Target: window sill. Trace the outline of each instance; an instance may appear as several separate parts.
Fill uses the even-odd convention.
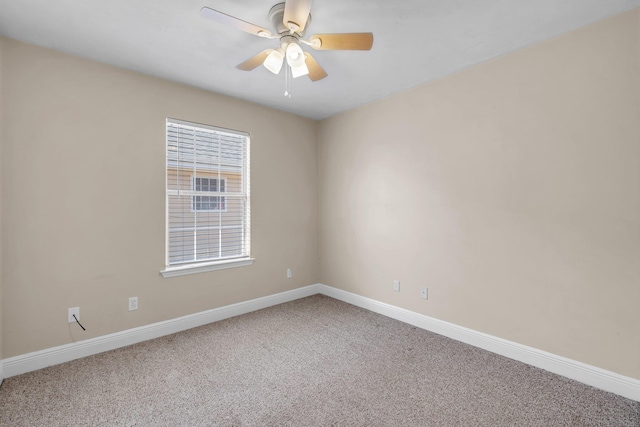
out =
[[[176,267],[169,267],[161,271],[161,275],[165,278],[180,276],[230,268],[245,266],[253,264],[255,258],[243,258],[210,262],[184,265]]]

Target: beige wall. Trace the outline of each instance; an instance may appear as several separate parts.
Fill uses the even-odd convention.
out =
[[[2,231],[3,227],[2,214],[2,175],[0,172],[0,383],[2,382],[3,376],[2,372],[3,370],[2,362],[3,348],[3,337],[4,333],[3,328],[3,277],[2,248]],[[0,36],[0,170],[3,169],[2,155],[3,145],[3,132],[4,128],[2,119],[3,103],[3,53],[4,39]]]
[[[635,10],[555,39],[485,63],[387,99],[323,121],[319,130],[320,281],[358,294],[640,379],[640,166],[640,9]],[[429,301],[419,299],[419,287],[429,287]],[[401,280],[401,293],[392,292],[392,280]]]
[[[10,40],[4,40],[2,75],[4,86],[2,110],[4,120],[2,148],[3,219],[3,295],[8,304],[3,307],[4,333],[2,354],[5,358],[305,286],[317,282],[317,123],[300,117]],[[158,273],[164,268],[165,252],[165,117],[251,132],[252,254],[257,261],[251,266],[165,279]],[[87,331],[66,322],[68,307],[80,306],[81,319]],[[128,312],[126,305],[129,296],[139,296],[139,311]],[[286,280],[286,268],[292,268],[295,277]]]

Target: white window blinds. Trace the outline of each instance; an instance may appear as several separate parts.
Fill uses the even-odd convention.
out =
[[[167,227],[167,266],[176,266],[248,257],[250,253],[249,216],[249,136],[245,133],[171,119],[167,119],[166,128],[167,150],[167,181],[166,185]]]

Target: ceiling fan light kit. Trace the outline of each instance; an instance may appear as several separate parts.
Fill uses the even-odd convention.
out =
[[[272,7],[268,16],[276,35],[268,30],[213,9],[206,7],[201,7],[201,15],[206,18],[222,24],[228,25],[263,38],[280,38],[280,47],[276,49],[267,49],[235,67],[246,72],[254,69],[261,64],[271,72],[275,74],[279,74],[285,58],[294,78],[306,75],[313,81],[317,81],[327,77],[327,73],[318,63],[310,53],[303,51],[300,42],[316,50],[371,50],[373,43],[373,33],[352,33],[318,34],[311,37],[308,41],[303,39],[305,28],[311,23],[311,16],[310,12],[313,0],[288,0]]]

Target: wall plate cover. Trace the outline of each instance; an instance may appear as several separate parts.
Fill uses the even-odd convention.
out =
[[[68,308],[68,323],[74,323],[76,322],[76,318],[75,320],[73,316],[74,314],[79,322],[80,319],[79,310],[79,307]]]

